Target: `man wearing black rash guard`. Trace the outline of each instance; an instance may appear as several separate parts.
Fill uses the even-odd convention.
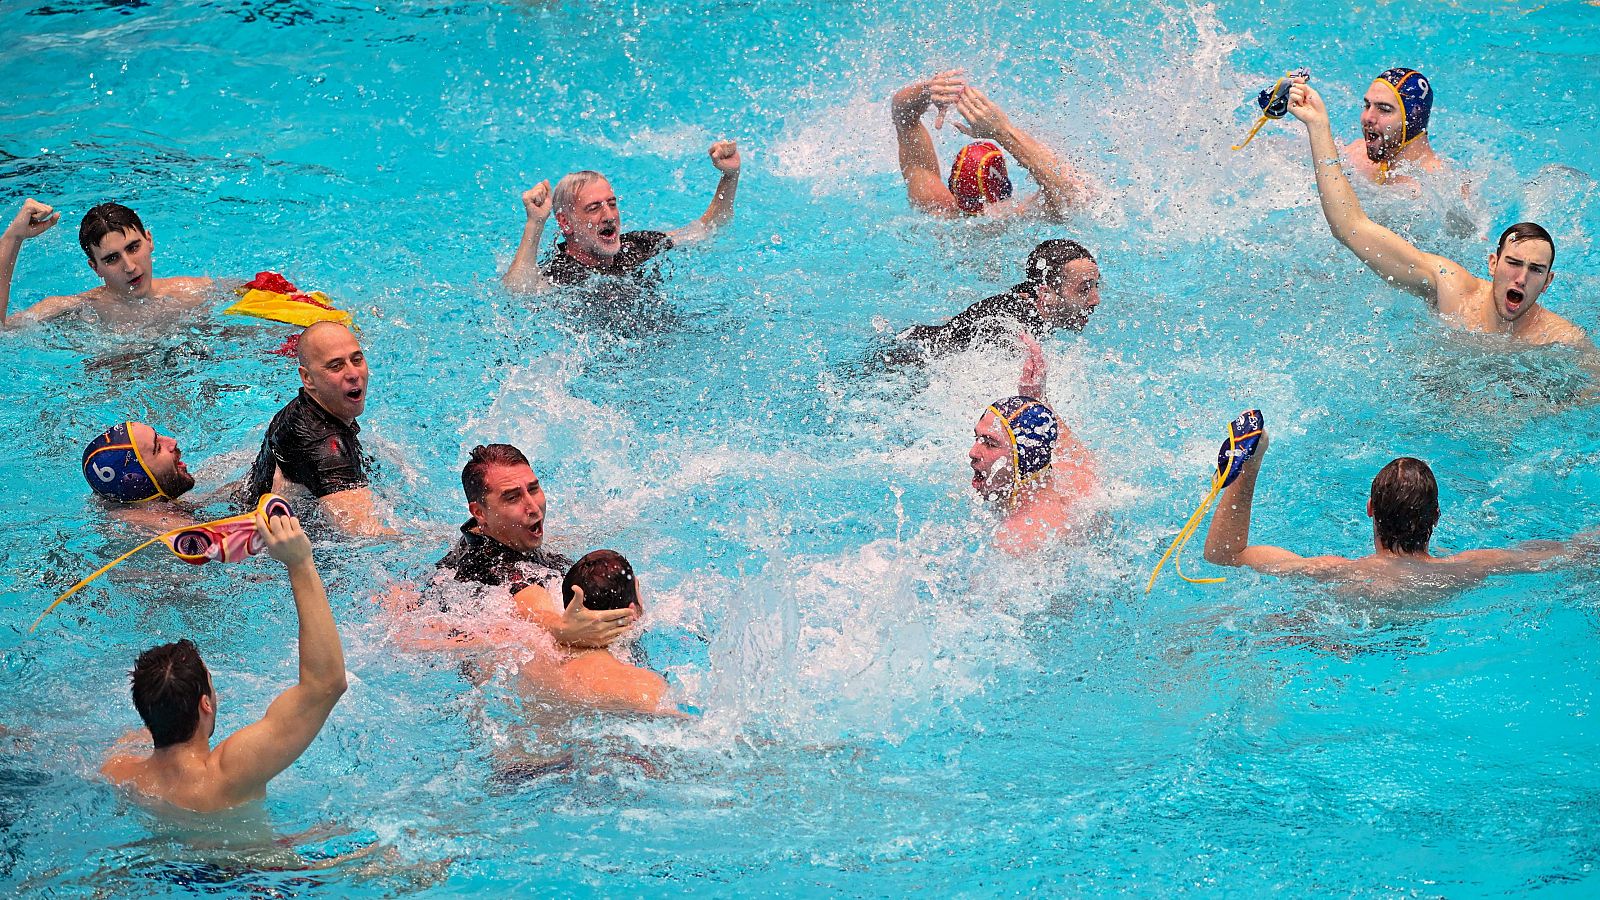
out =
[[[927,353],[937,356],[963,351],[976,345],[1008,340],[1021,329],[1042,340],[1058,327],[1080,332],[1099,303],[1100,272],[1091,254],[1078,243],[1067,240],[1047,240],[1038,245],[1028,258],[1025,268],[1025,280],[1006,292],[981,300],[944,324],[914,326],[898,335],[901,339],[919,344]]]
[[[270,421],[261,449],[251,471],[246,494],[241,498],[247,505],[255,503],[265,492],[286,493],[290,484],[298,485],[320,501],[338,527],[349,533],[380,537],[396,534],[379,517],[369,485],[370,459],[361,451],[357,418],[364,410],[369,375],[363,350],[350,330],[339,323],[321,322],[308,327],[301,335],[297,350],[302,387],[298,394]]]
[[[562,580],[573,563],[565,556],[543,548],[546,496],[524,453],[507,443],[475,447],[461,475],[471,517],[461,528],[462,535],[456,546],[435,566],[458,581],[505,588],[512,594],[515,614],[548,630],[558,642],[574,647],[604,647],[630,627],[635,615],[631,609],[593,610],[581,604],[567,605],[560,602]]]

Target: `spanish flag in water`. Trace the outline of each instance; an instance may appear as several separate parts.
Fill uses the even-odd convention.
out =
[[[243,315],[305,327],[318,322],[331,321],[350,326],[353,320],[351,313],[335,308],[328,297],[320,291],[304,293],[278,273],[260,271],[253,280],[235,290],[242,298],[225,310],[226,314]]]

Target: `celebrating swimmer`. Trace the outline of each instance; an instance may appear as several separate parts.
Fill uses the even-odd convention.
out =
[[[1101,272],[1089,251],[1074,241],[1057,239],[1044,241],[1031,252],[1025,264],[1024,280],[1004,293],[981,300],[942,325],[915,326],[901,333],[900,338],[922,345],[930,354],[941,355],[967,350],[975,345],[1006,340],[1021,331],[1041,340],[1057,329],[1081,331],[1100,301]]]
[[[117,518],[143,528],[159,533],[194,522],[193,512],[176,501],[194,487],[195,481],[183,459],[176,439],[159,433],[149,425],[131,421],[113,425],[85,446],[82,459],[84,476],[92,490],[106,502]]]
[[[1046,146],[1013,124],[1003,110],[975,87],[968,84],[961,69],[945,71],[902,88],[892,98],[891,115],[896,134],[900,166],[912,206],[922,212],[946,218],[973,216],[1005,217],[1031,215],[1060,221],[1070,207],[1083,204],[1089,192],[1083,179]],[[937,108],[936,127],[942,127],[948,110],[954,108],[966,122],[951,122],[959,132],[976,140],[958,153],[945,180],[931,135],[921,118],[932,107]],[[1011,154],[1041,188],[1038,195],[1014,200],[1002,150]]]
[[[973,490],[1002,514],[996,544],[1018,555],[1038,549],[1062,533],[1075,506],[1094,489],[1093,458],[1045,401],[1046,365],[1042,348],[1026,331],[1018,336],[1027,353],[1016,396],[998,400],[987,407],[974,429],[975,439],[969,454]]]
[[[627,604],[611,609],[557,602],[554,595],[573,564],[567,557],[543,548],[546,496],[525,455],[509,443],[474,447],[460,477],[471,517],[461,527],[461,538],[455,547],[435,565],[458,581],[505,588],[512,594],[515,614],[544,628],[560,643],[569,647],[600,648],[612,642],[631,625],[635,616]]]
[[[1519,223],[1506,229],[1488,260],[1489,279],[1478,278],[1451,260],[1419,250],[1398,235],[1368,219],[1344,173],[1322,98],[1309,85],[1297,84],[1290,89],[1290,112],[1307,126],[1322,211],[1334,236],[1377,274],[1424,299],[1449,321],[1469,331],[1504,335],[1521,342],[1537,345],[1560,343],[1593,353],[1594,346],[1580,327],[1539,305],[1538,299],[1553,279],[1554,240],[1544,228],[1531,222]]]
[[[397,533],[382,520],[369,485],[370,460],[360,448],[358,419],[366,404],[369,373],[365,354],[353,333],[344,324],[320,321],[302,331],[297,347],[301,387],[296,397],[271,419],[241,500],[252,505],[266,492],[285,494],[293,483],[316,498],[338,527],[350,534],[387,537]]]
[[[287,566],[299,624],[299,681],[272,701],[261,720],[236,731],[213,749],[211,743],[218,712],[218,694],[195,645],[186,639],[152,648],[140,655],[130,676],[134,704],[147,730],[124,737],[117,749],[147,739],[154,745],[149,755],[115,751],[100,770],[113,783],[131,789],[138,797],[201,813],[219,812],[264,797],[268,782],[294,762],[312,743],[347,687],[342,648],[325,590],[313,561],[310,543],[296,518],[285,516],[266,518],[258,513],[256,525],[270,555]]]
[[[204,300],[216,283],[208,277],[154,278],[152,257],[153,239],[133,210],[114,203],[104,203],[89,210],[81,221],[79,238],[90,267],[105,284],[76,295],[47,297],[26,310],[8,315],[12,279],[22,243],[46,232],[58,224],[61,214],[52,208],[29,197],[0,237],[0,325],[46,320],[74,310],[91,309],[105,322],[120,324],[148,321],[159,312],[195,306]],[[161,301],[158,305],[146,306],[152,300]]]
[[[1389,462],[1372,481],[1366,512],[1373,524],[1373,554],[1355,559],[1334,555],[1306,557],[1276,546],[1249,543],[1254,489],[1269,441],[1264,428],[1254,454],[1245,462],[1237,479],[1222,492],[1209,526],[1204,555],[1213,564],[1233,567],[1246,566],[1268,575],[1304,577],[1320,581],[1349,583],[1375,594],[1447,592],[1471,586],[1492,575],[1539,571],[1572,554],[1571,545],[1550,541],[1529,542],[1517,548],[1473,550],[1437,557],[1429,549],[1432,534],[1440,516],[1437,481],[1427,463],[1405,456]]]
[[[700,219],[670,232],[648,231],[623,232],[618,200],[608,180],[596,171],[578,171],[563,176],[552,190],[547,180],[521,194],[527,219],[516,254],[501,280],[509,290],[522,293],[542,293],[556,286],[576,285],[597,274],[617,277],[640,274],[647,262],[667,250],[691,245],[705,239],[732,220],[741,164],[737,143],[723,139],[712,144],[708,151],[712,165],[721,174],[710,204]],[[553,255],[542,266],[537,262],[547,218],[553,213],[564,240],[558,241]]]
[[[589,707],[620,712],[663,713],[662,704],[669,684],[658,673],[623,662],[606,649],[587,649],[559,662],[538,656],[523,664],[519,675],[526,688],[542,698],[560,700]],[[642,600],[634,570],[627,559],[613,550],[599,550],[589,553],[574,563],[561,584],[563,606],[599,611],[628,611],[630,623],[643,614]]]
[[[1428,130],[1434,96],[1430,82],[1423,74],[1413,69],[1396,67],[1381,72],[1374,80],[1363,98],[1363,108],[1360,120],[1362,136],[1345,147],[1343,152],[1355,170],[1368,180],[1380,184],[1396,183],[1402,176],[1395,176],[1394,168],[1401,164],[1430,173],[1442,171],[1446,166],[1431,147]]]

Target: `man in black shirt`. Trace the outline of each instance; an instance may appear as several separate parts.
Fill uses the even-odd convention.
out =
[[[546,496],[525,455],[508,443],[474,447],[461,476],[471,518],[461,526],[461,540],[436,566],[456,581],[506,588],[512,595],[515,614],[548,630],[558,642],[575,647],[604,647],[631,626],[635,615],[634,609],[592,610],[581,604],[564,605],[561,601],[561,583],[572,563],[567,557],[543,548]]]
[[[1046,240],[1028,256],[1024,280],[1006,292],[981,300],[943,325],[916,325],[899,334],[900,339],[920,345],[927,353],[937,356],[963,351],[980,344],[1008,341],[1022,329],[1040,340],[1059,327],[1080,332],[1099,303],[1100,272],[1092,256],[1082,245],[1070,240]]]
[[[705,213],[693,223],[669,232],[650,231],[622,232],[618,201],[607,179],[595,171],[574,172],[562,177],[553,190],[547,180],[522,194],[527,220],[516,255],[502,279],[509,290],[524,293],[542,293],[554,286],[576,285],[596,274],[618,277],[639,273],[648,261],[666,250],[700,241],[732,219],[741,161],[734,141],[719,141],[710,146],[710,160],[721,176],[712,200]],[[553,213],[564,240],[558,241],[553,255],[541,266],[537,260],[546,220]]]
[[[369,375],[364,353],[352,332],[342,324],[322,321],[309,327],[301,334],[297,351],[302,386],[298,394],[270,421],[261,449],[251,471],[244,501],[252,505],[265,492],[286,493],[289,484],[298,485],[319,500],[340,528],[351,533],[377,536],[396,534],[379,517],[369,485],[370,458],[361,451],[357,418],[364,410]]]

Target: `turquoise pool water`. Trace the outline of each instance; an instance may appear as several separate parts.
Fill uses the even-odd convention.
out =
[[[1441,550],[1562,536],[1596,526],[1597,414],[1560,405],[1583,384],[1571,357],[1449,336],[1416,301],[1389,290],[1329,238],[1316,209],[1299,125],[1272,123],[1245,154],[1227,153],[1250,125],[1244,98],[1292,65],[1310,65],[1345,141],[1369,77],[1394,63],[1420,67],[1435,82],[1434,145],[1473,177],[1472,203],[1441,182],[1419,204],[1369,195],[1372,213],[1429,247],[1481,267],[1489,232],[1535,217],[1561,242],[1550,306],[1594,331],[1598,87],[1600,9],[1582,3],[1304,4],[1291,14],[1260,4],[1077,4],[1001,11],[979,4],[350,4],[264,0],[163,4],[21,0],[3,5],[0,206],[34,195],[65,210],[63,227],[23,248],[16,302],[91,285],[71,230],[86,207],[109,198],[135,206],[155,236],[158,273],[240,277],[275,268],[357,310],[374,373],[363,435],[382,462],[378,490],[410,534],[403,543],[363,545],[322,535],[317,554],[344,637],[353,687],[308,755],[276,781],[256,827],[315,859],[378,840],[380,856],[311,873],[275,871],[283,854],[176,835],[98,782],[103,747],[136,723],[124,677],[139,649],[188,634],[200,642],[223,694],[220,732],[250,722],[293,676],[293,610],[272,565],[192,570],[146,556],[25,633],[38,609],[134,538],[100,520],[75,472],[83,440],[124,416],[156,421],[179,436],[204,491],[243,475],[268,418],[293,393],[293,365],[271,354],[285,330],[205,315],[163,332],[109,336],[69,324],[0,335],[12,382],[0,411],[4,644],[0,795],[0,886],[28,895],[894,894],[1592,894],[1600,845],[1600,734],[1594,724],[1599,616],[1588,569],[1514,578],[1424,608],[1379,608],[1243,573],[1210,588],[1143,579],[1205,487],[1207,457],[1237,410],[1260,405],[1274,428],[1255,536],[1303,550],[1363,553],[1370,538],[1361,502],[1376,468],[1399,453],[1427,458],[1442,478]],[[495,753],[526,739],[505,677],[474,690],[452,656],[407,652],[373,595],[428,574],[465,515],[457,473],[469,447],[495,438],[527,449],[550,494],[553,546],[621,548],[642,572],[653,620],[641,648],[706,715],[690,725],[597,718],[571,726],[576,766],[514,788],[490,781]],[[989,521],[968,496],[965,455],[977,410],[1015,384],[1015,358],[975,352],[916,373],[864,363],[887,332],[943,318],[1017,280],[1019,261],[1040,238],[1079,238],[1100,256],[1106,300],[1084,333],[1048,344],[1057,405],[1102,462],[1106,527],[1092,541],[1018,564],[988,549]],[[954,63],[1098,180],[1101,200],[1065,227],[941,225],[910,214],[895,170],[885,99],[913,75]],[[521,226],[520,189],[578,167],[610,173],[628,227],[677,227],[701,213],[715,180],[704,148],[725,135],[746,155],[736,221],[708,247],[673,257],[660,304],[602,321],[506,296],[497,285]]]

